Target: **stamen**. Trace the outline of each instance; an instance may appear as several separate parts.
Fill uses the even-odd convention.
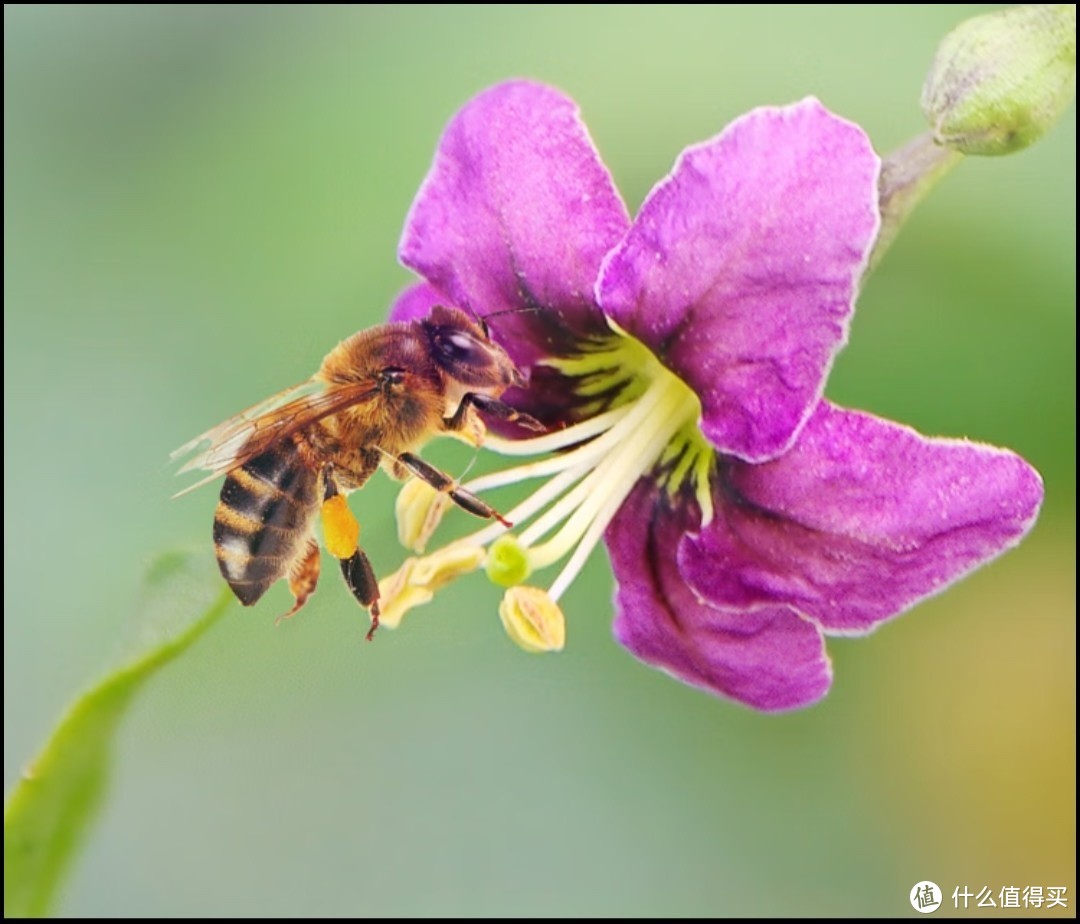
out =
[[[678,424],[672,429],[666,428],[658,431],[643,449],[639,457],[639,462],[646,462],[636,476],[613,480],[613,487],[599,507],[581,538],[573,554],[550,588],[549,593],[552,600],[556,602],[577,576],[613,518],[642,475],[646,473],[650,463],[678,428]]]
[[[509,637],[522,649],[531,653],[539,653],[562,650],[565,643],[565,619],[561,610],[543,589],[525,586],[516,586],[507,591],[499,608],[499,616]]]
[[[482,564],[493,582],[509,588],[500,611],[511,637],[527,648],[534,643],[534,616],[562,618],[556,603],[576,578],[619,509],[642,477],[652,477],[671,494],[692,485],[706,521],[712,516],[711,479],[716,455],[699,430],[701,404],[690,388],[664,366],[642,344],[626,336],[617,336],[612,347],[569,359],[549,360],[549,364],[576,381],[578,397],[600,396],[596,401],[619,401],[618,406],[559,431],[516,441],[489,436],[485,446],[507,456],[545,456],[467,481],[461,488],[474,494],[538,478],[549,479],[505,514],[505,519],[525,527],[519,535],[508,534],[503,523],[492,523],[426,558],[412,560],[385,586],[384,597],[398,597],[400,612],[429,600],[437,586]],[[530,574],[565,559],[565,564],[547,592],[524,585]],[[430,534],[427,517],[405,530],[415,546]],[[561,647],[545,641],[543,650]]]
[[[591,462],[587,460],[561,473],[524,501],[509,511],[507,517],[511,522],[520,523],[525,522],[546,505],[559,497],[590,471]],[[506,530],[501,524],[495,523],[468,537],[467,542],[483,545],[503,534]]]
[[[679,413],[682,396],[675,388],[665,388],[664,400],[658,403],[656,415],[661,422],[652,432],[646,428],[639,429],[618,453],[607,457],[574,493],[581,493],[586,498],[575,510],[564,528],[549,542],[533,550],[530,560],[537,570],[560,559],[581,539],[601,510],[611,509],[608,521],[642,475],[652,467],[673,435],[681,428],[683,421]],[[526,546],[536,539],[530,535],[535,529],[538,539],[546,530],[538,520],[520,539]],[[556,518],[569,503],[569,494],[544,520]],[[606,525],[605,521],[593,541],[594,546]],[[613,505],[610,500],[613,495],[618,495],[618,502]],[[581,564],[591,549],[591,545],[581,558]]]
[[[563,468],[567,470],[535,494],[506,514],[506,519],[517,524],[523,523],[550,501],[558,497],[587,473],[596,459],[607,460],[618,457],[622,451],[622,444],[635,433],[640,433],[665,393],[664,382],[649,389],[640,401],[630,406],[606,432],[576,449],[556,457],[509,470],[519,472],[532,471],[543,466],[545,473]],[[589,490],[580,486],[543,519],[547,527],[535,533],[532,529],[521,539],[526,546],[535,541],[564,519],[580,503]],[[471,481],[463,487],[473,492],[511,483],[521,479],[505,480],[500,476],[507,473],[497,473]],[[494,524],[467,538],[470,543],[484,544],[506,530],[499,524]],[[536,442],[547,438],[541,437],[527,442]],[[598,469],[605,465],[602,461]],[[532,477],[528,474],[520,477]]]
[[[625,404],[618,407],[560,430],[537,437],[532,437],[520,440],[510,440],[490,435],[485,439],[484,448],[491,449],[503,455],[537,455],[557,450],[586,440],[609,429],[620,419],[633,410],[633,404]]]
[[[462,486],[473,494],[555,473],[584,462],[590,461],[603,455],[603,445],[597,446],[601,441],[597,439],[575,450],[535,462],[478,477]]]
[[[565,591],[576,578],[585,564],[589,556],[602,537],[604,532],[636,482],[627,487],[625,491],[617,491],[612,493],[597,514],[582,537],[575,551],[549,589],[549,596],[553,602],[557,602]]]
[[[397,522],[399,543],[404,547],[416,552],[423,552],[429,540],[452,502],[448,494],[438,491],[428,483],[412,476],[403,486],[395,503],[395,517]]]

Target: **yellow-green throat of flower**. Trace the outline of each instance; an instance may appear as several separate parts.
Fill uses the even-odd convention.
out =
[[[483,567],[492,582],[508,588],[498,612],[510,637],[526,651],[561,650],[565,636],[565,619],[557,602],[579,573],[607,527],[639,479],[650,475],[672,496],[686,488],[693,490],[705,524],[713,517],[710,481],[716,454],[700,431],[701,404],[695,393],[640,342],[616,329],[611,337],[588,346],[575,356],[543,361],[573,382],[584,419],[563,429],[521,441],[488,436],[482,445],[505,456],[532,457],[531,461],[472,479],[461,487],[476,494],[534,479],[544,479],[542,486],[503,515],[515,528],[495,523],[423,557],[408,559],[399,570],[380,583],[383,626],[396,627],[407,610],[432,599],[437,589],[457,577]],[[415,478],[403,487],[397,503],[399,539],[409,549],[422,552],[451,501]],[[526,583],[533,574],[565,562],[546,591]]]

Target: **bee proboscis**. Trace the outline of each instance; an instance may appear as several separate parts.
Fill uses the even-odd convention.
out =
[[[321,511],[327,550],[338,559],[345,582],[358,602],[371,613],[370,639],[378,624],[378,583],[368,558],[358,544],[359,525],[344,500],[344,495],[361,487],[381,465],[396,478],[418,476],[473,515],[503,520],[495,509],[415,454],[435,434],[484,430],[478,413],[534,429],[544,429],[537,421],[499,400],[508,387],[524,385],[523,377],[505,351],[489,337],[487,327],[459,309],[437,306],[424,319],[384,324],[357,333],[334,347],[311,380],[278,394],[221,423],[177,450],[174,459],[205,447],[181,468],[181,472],[201,469],[212,473],[182,494],[224,473],[225,480],[214,517],[214,546],[221,573],[242,605],[253,605],[278,579],[287,578],[295,603],[284,619],[299,610],[314,591],[320,571],[320,553],[314,526]]]

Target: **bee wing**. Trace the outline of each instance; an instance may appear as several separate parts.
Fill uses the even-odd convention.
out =
[[[202,449],[179,468],[178,475],[195,470],[210,471],[208,477],[178,492],[177,497],[185,494],[263,453],[276,442],[293,434],[326,417],[375,398],[379,392],[377,383],[370,379],[331,387],[316,378],[283,391],[243,411],[212,428],[173,452],[170,457],[174,460]]]
[[[295,385],[265,399],[224,421],[170,453],[170,460],[173,461],[192,454],[202,446],[205,450],[187,462],[179,469],[178,474],[193,470],[207,467],[204,463],[212,450],[225,444],[232,437],[243,432],[260,417],[308,394],[317,394],[325,388],[324,384],[313,378],[305,382]]]

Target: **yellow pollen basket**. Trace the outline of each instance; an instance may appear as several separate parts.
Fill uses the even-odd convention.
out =
[[[322,505],[321,512],[325,545],[328,552],[338,559],[348,559],[357,551],[360,525],[348,506],[344,496],[339,494],[326,500]]]

